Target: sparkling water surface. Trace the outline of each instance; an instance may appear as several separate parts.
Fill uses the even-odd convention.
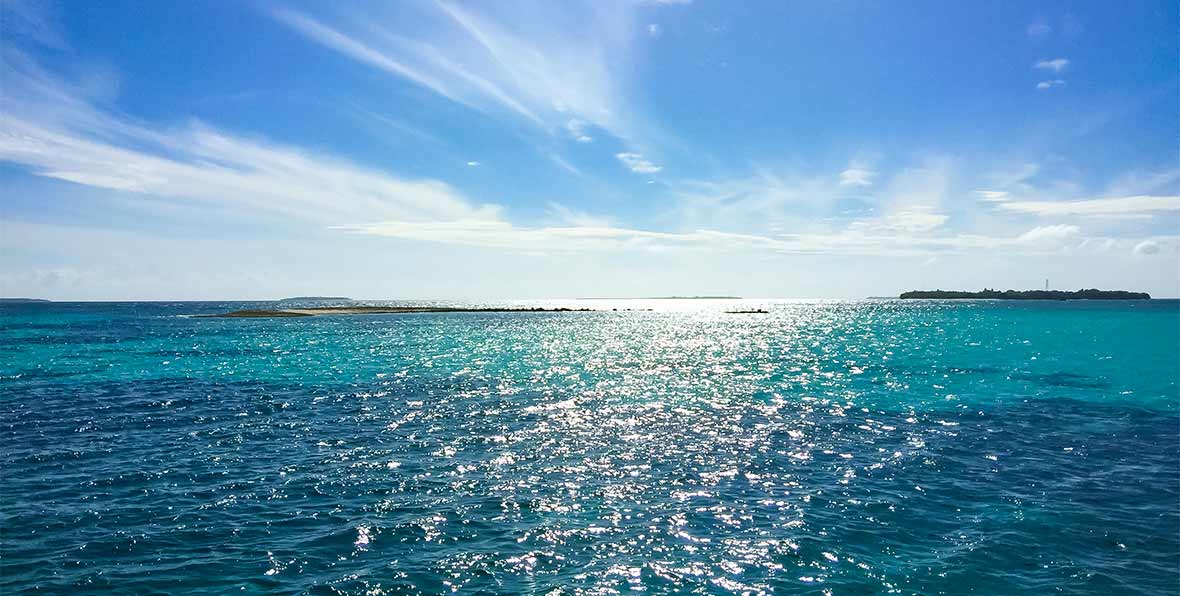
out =
[[[602,309],[585,313],[469,313],[339,316],[292,319],[207,319],[188,316],[254,306],[246,303],[64,303],[0,306],[0,594],[1177,594],[1180,588],[1180,302],[701,301],[697,300],[518,303]],[[727,314],[726,310],[761,307],[770,314]]]

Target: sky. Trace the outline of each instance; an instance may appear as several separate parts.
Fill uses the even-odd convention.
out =
[[[1116,288],[1180,297],[1180,43],[1177,2],[742,2],[671,0],[527,2],[62,2],[0,0],[0,295],[70,300],[270,299],[298,295],[340,295],[373,299],[563,298],[719,294],[766,298],[851,298],[894,295],[909,289]]]

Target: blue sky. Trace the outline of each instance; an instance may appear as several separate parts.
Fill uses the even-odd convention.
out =
[[[1176,2],[896,3],[834,1],[821,3],[676,1],[492,3],[144,2],[62,3],[4,0],[0,143],[0,294],[68,299],[213,299],[335,293],[367,298],[523,298],[721,293],[760,297],[860,297],[920,288],[1041,287],[1116,287],[1180,296],[1180,98]]]

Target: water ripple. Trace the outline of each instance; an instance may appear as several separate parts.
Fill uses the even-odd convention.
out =
[[[711,309],[577,314],[384,316],[288,321],[222,321],[163,316],[187,305],[6,315],[0,427],[3,439],[0,592],[34,593],[525,594],[615,594],[626,592],[712,594],[1016,594],[1169,593],[1180,580],[1180,439],[1174,350],[1180,312],[1168,305],[1146,313],[1061,307],[865,303],[770,304],[771,315],[738,318]]]

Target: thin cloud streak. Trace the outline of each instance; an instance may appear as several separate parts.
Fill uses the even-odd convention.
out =
[[[1105,198],[1071,201],[1013,201],[1001,203],[999,207],[1006,210],[1043,216],[1084,216],[1095,217],[1148,216],[1157,212],[1180,211],[1180,195],[1164,196],[1141,195],[1126,197]]]
[[[383,222],[335,227],[347,232],[416,241],[433,242],[526,252],[549,253],[640,251],[663,252],[671,251],[737,253],[857,255],[864,256],[914,256],[983,251],[1013,254],[1043,254],[1083,250],[1131,250],[1137,241],[1122,239],[1084,237],[1076,225],[1056,225],[1036,227],[1013,237],[994,237],[968,234],[932,236],[921,234],[942,224],[943,218],[933,214],[929,219],[912,226],[880,227],[855,225],[844,231],[831,234],[786,234],[777,236],[731,233],[704,229],[681,232],[663,232],[611,226],[589,219],[582,219],[583,225],[519,227],[503,221]],[[1157,243],[1176,245],[1176,238],[1154,238]]]
[[[276,19],[317,43],[392,74],[404,77],[415,83],[425,87],[452,101],[474,109],[480,109],[450,90],[437,79],[408,66],[365,44],[304,14],[289,10],[279,10],[272,13]]]
[[[306,152],[301,149],[235,136],[198,124],[172,131],[169,146],[157,154],[116,145],[69,131],[56,130],[15,118],[8,118],[0,132],[0,160],[21,164],[37,175],[89,186],[151,196],[193,200],[208,204],[227,204],[230,208],[280,213],[308,220],[328,222],[354,218],[359,214],[391,216],[413,220],[495,215],[497,206],[472,206],[446,184],[431,180],[402,179],[329,156]]]
[[[641,34],[635,5],[590,3],[560,11],[541,5],[493,19],[474,10],[440,1],[432,5],[435,19],[424,18],[420,29],[401,28],[401,21],[368,15],[350,20],[367,26],[327,24],[324,20],[291,10],[274,11],[274,19],[315,43],[437,93],[441,97],[489,115],[508,110],[553,135],[561,132],[572,121],[591,124],[627,141],[639,135],[621,115],[635,112],[624,99],[623,87],[633,39]],[[587,13],[585,32],[573,36],[558,18],[576,8]],[[570,130],[579,141],[585,136]]]
[[[34,63],[5,60],[2,73],[6,83],[0,93],[7,111],[0,125],[0,160],[25,166],[35,175],[144,196],[189,200],[208,205],[225,206],[235,210],[278,213],[311,221],[334,223],[358,218],[424,220],[494,217],[500,208],[493,205],[473,205],[448,185],[440,181],[400,177],[319,152],[225,132],[196,121],[176,128],[152,128],[97,108],[77,94],[77,90],[36,68]]]

